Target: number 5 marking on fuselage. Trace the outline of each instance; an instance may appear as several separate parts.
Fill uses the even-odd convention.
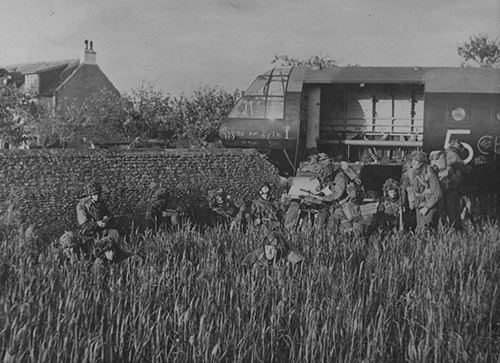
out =
[[[472,130],[468,129],[448,129],[446,135],[443,148],[446,149],[448,146],[452,138],[452,135],[456,134],[465,135],[470,135]],[[473,159],[474,153],[473,148],[467,143],[463,142],[459,140],[464,147],[468,150],[468,156],[464,161],[464,163],[468,163]]]

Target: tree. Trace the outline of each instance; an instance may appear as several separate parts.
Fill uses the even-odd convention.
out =
[[[328,56],[322,56],[320,55],[312,56],[306,59],[302,59],[288,56],[289,55],[276,55],[271,63],[280,66],[310,66],[322,68],[329,67],[337,67],[337,62]]]
[[[3,70],[0,73],[0,139],[16,146],[21,146],[24,142],[28,143],[39,135],[41,129],[45,126],[44,122],[47,116],[45,110],[38,104],[36,95],[23,94],[17,89],[15,81],[16,75]]]
[[[221,122],[230,112],[240,95],[239,90],[231,94],[219,88],[206,86],[194,91],[190,97],[182,95],[171,100],[172,110],[172,121],[177,124],[175,135],[176,140],[186,145],[200,147],[206,147],[219,139],[218,132]]]
[[[53,133],[52,137],[63,142],[74,141],[79,141],[85,138],[92,140],[116,140],[126,136],[125,125],[133,107],[126,99],[109,92],[103,91],[89,96],[80,107],[68,105],[61,109],[57,109],[54,115],[51,119]]]
[[[480,67],[494,67],[500,64],[500,43],[497,38],[492,38],[487,34],[480,34],[476,35],[470,36],[468,41],[458,45],[457,49],[458,53],[464,60],[462,66],[466,66],[469,61],[476,63]]]

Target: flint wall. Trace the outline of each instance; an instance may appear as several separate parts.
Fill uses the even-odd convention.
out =
[[[13,201],[23,223],[35,223],[43,233],[59,233],[65,229],[76,228],[76,205],[79,199],[84,197],[84,185],[91,180],[97,180],[103,184],[103,197],[121,225],[129,225],[133,221],[137,224],[142,224],[147,204],[156,187],[166,187],[176,199],[189,201],[198,217],[208,210],[205,197],[208,190],[222,186],[237,199],[249,200],[254,197],[260,184],[265,181],[275,184],[279,181],[277,169],[264,157],[254,150],[225,149],[217,150],[189,150],[183,149],[122,151],[118,150],[1,150],[0,155],[0,208],[5,210],[9,202]]]

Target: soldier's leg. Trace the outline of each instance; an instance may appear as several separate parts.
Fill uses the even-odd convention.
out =
[[[104,231],[103,229],[102,237],[107,237],[113,241],[118,243],[120,239],[120,237],[117,229],[105,229]]]
[[[170,217],[170,224],[172,227],[176,227],[180,225],[180,218],[177,212],[171,216]]]
[[[416,229],[419,233],[425,230],[430,228],[434,228],[437,226],[438,218],[438,213],[437,208],[431,208],[427,213],[427,214],[423,216],[420,214],[420,210],[417,210],[416,215],[417,221],[417,225]]]
[[[292,201],[289,206],[289,207],[286,212],[285,217],[284,225],[286,229],[291,230],[293,230],[296,226],[299,218],[300,212],[300,205],[297,201]]]
[[[342,208],[333,208],[330,210],[330,214],[328,222],[327,231],[332,235],[337,234],[340,230],[340,226],[342,222],[343,221],[347,220],[347,217],[346,217],[344,212],[343,212]]]
[[[320,232],[325,229],[325,228],[327,224],[329,215],[329,211],[328,208],[323,208],[319,210],[318,210],[317,214],[316,214],[314,223],[315,231]]]
[[[460,228],[460,194],[458,190],[448,190],[443,192],[444,201],[445,205],[445,215],[447,218],[450,225],[455,228]]]

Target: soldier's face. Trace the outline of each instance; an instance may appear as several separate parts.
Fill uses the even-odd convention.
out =
[[[94,203],[95,202],[99,201],[100,197],[100,194],[96,193],[97,194],[93,194],[91,195],[91,199]]]
[[[396,199],[397,197],[397,191],[395,190],[389,190],[388,189],[387,194],[390,199]]]
[[[261,189],[259,194],[260,194],[263,199],[267,200],[269,196],[269,188],[266,186]]]
[[[265,255],[266,259],[271,260],[273,260],[276,256],[276,247],[271,245],[266,245],[264,249],[265,249]]]
[[[113,261],[115,257],[115,252],[112,250],[108,250],[104,252],[106,259],[110,261]]]
[[[412,160],[412,167],[415,169],[419,169],[422,165],[423,163],[421,161],[417,160],[413,159],[415,160]]]

